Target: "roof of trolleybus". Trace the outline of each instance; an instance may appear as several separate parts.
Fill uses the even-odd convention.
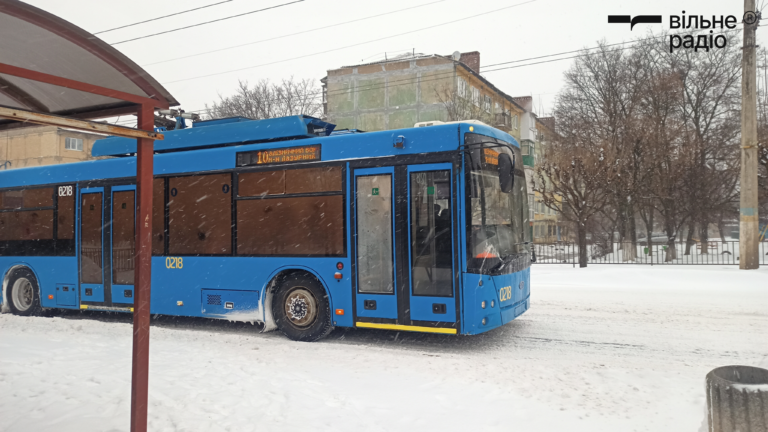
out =
[[[300,134],[295,132],[297,121],[306,127],[315,121],[329,135],[335,126],[303,115],[265,120],[250,120],[246,119],[165,132],[165,143],[157,140],[154,162],[154,175],[168,175],[192,172],[216,171],[236,168],[237,153],[257,150],[286,148],[321,144],[320,158],[313,162],[322,162],[391,157],[458,150],[464,134],[470,132],[499,139],[518,147],[517,141],[510,135],[484,124],[456,122],[425,127],[324,136],[311,135],[307,132]],[[136,157],[115,157],[113,158],[0,171],[0,188],[118,178],[132,177],[136,175]],[[94,143],[94,156],[135,156],[127,152],[135,151],[135,140],[124,138],[105,138]],[[394,146],[398,137],[405,137],[405,142],[401,149]],[[292,127],[282,131],[279,126],[290,123]]]

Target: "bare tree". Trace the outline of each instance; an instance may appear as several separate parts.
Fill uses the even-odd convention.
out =
[[[213,102],[211,107],[206,104],[207,118],[212,119],[239,116],[254,119],[263,119],[281,117],[301,114],[311,116],[319,116],[322,112],[321,91],[314,80],[304,79],[298,81],[291,77],[279,83],[273,83],[265,79],[259,81],[251,87],[247,81],[240,81],[235,94],[227,97],[219,95],[219,101]]]
[[[576,229],[579,248],[579,267],[587,267],[587,228],[593,217],[605,207],[609,200],[610,185],[614,169],[605,159],[602,148],[580,145],[572,140],[569,132],[565,132],[563,136],[555,138],[551,145],[551,156],[542,162],[536,169],[536,190],[540,192],[544,205],[558,211],[564,219],[573,223]]]
[[[737,205],[738,183],[740,120],[739,115],[740,97],[741,57],[737,35],[730,35],[725,48],[702,52],[679,50],[667,55],[667,68],[680,75],[682,94],[679,110],[683,126],[683,143],[691,152],[689,172],[686,178],[691,216],[686,254],[690,253],[690,248],[694,222],[698,228],[702,254],[708,251],[708,225],[719,215],[728,213],[735,214]]]
[[[488,124],[494,124],[494,115],[492,112],[492,107],[484,107],[485,100],[474,100],[471,94],[463,93],[451,86],[443,86],[435,89],[436,97],[444,107],[447,113],[447,121],[478,120]]]
[[[569,151],[568,155],[578,155],[586,149],[601,149],[603,157],[611,159],[611,187],[604,187],[608,200],[590,229],[611,231],[609,236],[593,233],[593,237],[613,241],[613,231],[617,229],[624,260],[634,260],[637,252],[637,221],[643,225],[647,244],[651,244],[655,225],[660,225],[667,235],[667,262],[677,258],[675,242],[686,224],[688,244],[685,253],[689,253],[697,231],[703,253],[707,253],[708,225],[717,224],[722,237],[724,221],[735,219],[737,214],[739,151],[739,80],[740,72],[738,43],[731,37],[725,48],[701,52],[683,49],[670,54],[664,36],[647,38],[628,50],[604,47],[578,57],[565,75],[566,87],[558,96],[556,112],[558,118],[560,139],[572,140],[571,147],[561,145],[558,151]],[[556,164],[559,156],[550,151],[544,157],[544,162]],[[768,113],[762,117],[768,131]]]

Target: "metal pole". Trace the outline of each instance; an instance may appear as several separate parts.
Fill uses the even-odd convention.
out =
[[[744,25],[742,67],[742,110],[741,115],[742,137],[740,191],[740,269],[755,269],[759,268],[758,255],[758,211],[757,156],[756,89],[756,28],[759,20],[754,16],[750,22],[748,12],[755,13],[755,0],[744,0],[744,6],[745,14]]]
[[[151,259],[153,168],[153,140],[141,138],[137,140],[137,205],[135,277],[135,288],[133,327],[132,378],[131,391],[131,432],[147,432],[149,350]],[[138,128],[147,131],[152,131],[154,127],[154,106],[142,104],[138,114]]]

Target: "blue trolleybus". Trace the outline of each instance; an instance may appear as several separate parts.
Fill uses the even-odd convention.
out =
[[[295,116],[266,120],[235,118],[196,122],[193,128],[166,132],[164,141],[155,141],[152,229],[151,314],[259,321],[265,330],[278,329],[291,339],[309,341],[320,339],[337,326],[455,334],[479,334],[509,322],[529,308],[531,260],[526,187],[519,145],[512,136],[478,122],[461,122],[381,132],[334,131],[335,126],[311,117]],[[73,309],[132,312],[134,272],[136,141],[123,138],[108,138],[95,142],[91,154],[107,158],[85,162],[0,171],[0,273],[3,279],[3,309],[19,315],[35,315],[46,309]]]

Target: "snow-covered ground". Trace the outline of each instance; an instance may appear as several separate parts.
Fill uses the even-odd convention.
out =
[[[373,330],[337,330],[320,343],[293,343],[278,333],[259,334],[251,324],[162,317],[153,321],[151,353],[149,422],[151,431],[315,431],[471,430],[648,431],[698,431],[703,417],[705,373],[719,365],[736,364],[768,366],[768,269],[740,272],[736,266],[664,267],[606,265],[583,269],[554,265],[533,266],[531,310],[511,324],[481,336],[464,337],[389,332]],[[76,312],[49,318],[22,318],[7,314],[0,315],[0,431],[126,431],[129,424],[131,331],[130,316]]]

